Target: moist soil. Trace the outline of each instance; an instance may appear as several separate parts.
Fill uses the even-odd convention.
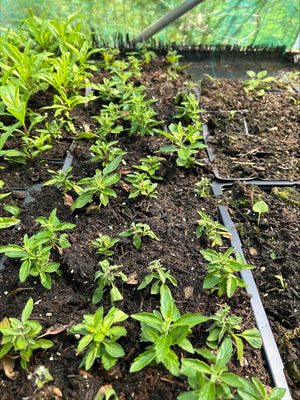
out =
[[[245,94],[240,81],[214,80],[207,78],[193,90],[199,99],[203,122],[208,128],[207,142],[215,155],[214,163],[206,162],[207,154],[202,149],[197,158],[204,163],[187,169],[176,166],[176,156],[171,153],[158,153],[161,163],[156,198],[127,198],[132,188],[125,178],[144,157],[154,154],[161,147],[170,143],[165,137],[123,133],[117,135],[118,147],[127,152],[118,168],[121,178],[113,187],[117,196],[99,210],[97,202],[71,212],[70,205],[77,196],[75,192],[70,192],[67,198],[54,186],[42,186],[51,176],[48,170],[57,170],[61,167],[67,152],[73,157],[72,174],[75,181],[94,175],[96,169],[101,167],[101,161],[91,161],[91,140],[76,140],[66,132],[50,151],[43,153],[43,163],[30,163],[25,166],[1,160],[1,179],[6,183],[1,192],[12,192],[10,196],[1,200],[1,204],[9,203],[21,207],[20,224],[15,227],[1,230],[0,241],[1,246],[11,243],[22,245],[24,234],[30,236],[38,232],[39,224],[34,220],[41,216],[48,217],[55,207],[60,221],[73,223],[77,226],[67,233],[72,247],[53,253],[53,260],[60,263],[61,276],[53,277],[51,290],[45,289],[36,278],[30,277],[21,283],[18,278],[20,263],[17,259],[3,259],[0,277],[0,321],[5,317],[20,318],[25,303],[31,296],[34,301],[34,308],[30,318],[39,322],[43,327],[42,334],[54,343],[51,349],[34,351],[27,371],[22,370],[17,358],[9,374],[0,369],[1,399],[57,399],[92,400],[102,386],[111,385],[120,399],[175,399],[189,387],[184,376],[174,377],[161,365],[145,368],[137,373],[129,373],[130,366],[135,358],[144,351],[148,343],[140,342],[140,324],[130,317],[122,324],[127,330],[127,335],[119,340],[126,354],[107,372],[97,360],[88,372],[79,366],[83,354],[76,354],[78,340],[67,332],[71,326],[82,321],[84,315],[93,314],[101,304],[106,315],[111,306],[108,290],[99,305],[93,305],[91,299],[97,286],[93,277],[104,257],[98,254],[91,243],[100,233],[121,239],[114,247],[115,253],[109,259],[111,264],[122,265],[122,271],[128,278],[127,282],[117,281],[117,285],[124,298],[114,304],[128,315],[143,311],[150,312],[160,307],[159,295],[150,295],[150,289],[138,290],[138,286],[147,273],[150,262],[156,259],[178,280],[178,286],[170,288],[181,315],[189,312],[212,316],[225,302],[231,306],[231,314],[242,318],[241,330],[256,327],[248,296],[242,289],[238,289],[231,298],[221,297],[202,288],[208,265],[199,250],[211,248],[211,241],[204,237],[197,239],[195,232],[200,210],[221,223],[218,211],[219,204],[227,205],[240,234],[247,262],[257,266],[253,273],[283,359],[286,376],[294,399],[300,396],[299,359],[299,228],[300,222],[299,189],[265,192],[258,188],[237,181],[221,196],[214,196],[211,190],[204,198],[193,192],[202,177],[214,180],[217,168],[220,177],[299,180],[299,138],[296,105],[289,97],[300,98],[285,85],[277,86],[260,99]],[[177,112],[174,98],[192,78],[182,70],[177,79],[167,80],[166,75],[167,62],[159,57],[144,67],[143,76],[134,82],[145,86],[148,99],[158,100],[151,105],[156,113],[155,120],[165,122],[157,128],[179,121],[173,118]],[[273,386],[262,351],[246,345],[241,366],[234,356],[229,364],[229,370],[246,378],[257,377],[264,385]],[[98,127],[96,120],[90,117],[100,114],[103,101],[98,99],[86,105],[76,106],[72,115],[77,131],[97,132]],[[145,237],[139,250],[134,247],[131,239],[118,235],[133,223],[147,223],[160,241]],[[194,327],[189,338],[195,348],[204,348],[209,322]],[[41,389],[37,389],[35,371],[39,364],[47,367],[54,379]],[[36,93],[30,107],[36,111],[53,102],[53,92]],[[269,211],[261,217],[259,226],[251,205],[262,198],[269,206]],[[6,148],[21,148],[20,138],[16,137],[5,143]],[[215,251],[225,252],[231,244],[224,239],[222,246],[214,246]],[[191,356],[179,348],[174,348],[180,358]],[[102,82],[104,74],[98,73],[92,80]],[[54,118],[49,111],[48,119]],[[245,134],[245,119],[248,129]]]

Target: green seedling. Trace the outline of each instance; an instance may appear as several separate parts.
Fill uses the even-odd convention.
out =
[[[3,209],[13,215],[13,219],[12,217],[0,217],[0,229],[2,229],[10,227],[15,225],[21,221],[17,218],[20,212],[21,211],[19,207],[9,205],[5,205]],[[9,191],[8,193],[4,193],[0,194],[0,199],[2,199],[10,195],[11,194]],[[4,182],[0,179],[0,188],[4,187]]]
[[[116,301],[124,299],[119,290],[115,285],[116,278],[121,278],[123,282],[127,282],[127,278],[121,271],[117,272],[114,272],[120,269],[123,265],[110,265],[108,260],[104,260],[99,262],[99,266],[101,267],[101,270],[95,273],[95,279],[97,282],[98,286],[94,292],[92,300],[93,304],[97,304],[102,300],[104,292],[107,288],[111,288],[110,291],[110,298],[112,305]]]
[[[133,243],[137,250],[141,247],[142,239],[140,238],[147,236],[148,236],[152,239],[159,241],[158,237],[150,230],[150,226],[146,224],[140,223],[134,224],[136,223],[132,222],[131,227],[127,230],[120,233],[120,236],[124,236],[126,237],[133,236]]]
[[[279,280],[281,287],[282,288],[279,288],[275,287],[277,288],[268,289],[267,292],[273,292],[277,291],[279,293],[286,290],[288,286],[288,283],[283,279],[282,275],[274,275],[275,278]]]
[[[165,285],[161,285],[161,299],[160,312],[154,309],[153,314],[145,312],[131,315],[132,318],[141,322],[141,341],[150,342],[153,344],[147,346],[146,351],[138,356],[134,361],[130,368],[130,372],[135,372],[139,371],[150,364],[157,364],[162,363],[173,375],[178,376],[180,371],[179,367],[180,363],[177,355],[171,347],[177,345],[182,349],[192,354],[194,353],[194,349],[187,336],[192,333],[191,328],[207,320],[208,318],[199,314],[192,314],[188,313],[181,316],[172,296],[170,289]]]
[[[95,89],[98,93],[99,98],[100,98],[104,101],[117,102],[122,96],[120,89],[117,85],[119,83],[112,79],[103,78],[103,79],[102,83],[89,83],[89,86],[93,89]]]
[[[150,285],[153,280],[154,282],[151,286],[151,294],[155,295],[159,293],[162,286],[163,285],[165,285],[167,281],[170,281],[172,285],[176,287],[177,286],[177,282],[175,278],[171,275],[169,269],[167,272],[166,269],[161,264],[159,259],[157,260],[153,260],[149,265],[147,269],[150,271],[150,274],[146,275],[139,286],[138,285],[138,290],[144,289],[146,286]]]
[[[100,50],[100,54],[103,59],[104,60],[101,60],[99,64],[102,68],[107,69],[112,65],[116,58],[120,53],[121,52],[117,49],[109,48],[101,48]]]
[[[56,120],[52,120],[50,123],[48,122],[45,123],[45,128],[43,129],[36,129],[36,132],[38,132],[45,135],[49,135],[49,140],[50,144],[54,144],[54,140],[58,140],[63,138],[62,131],[62,123],[58,124],[57,124]]]
[[[122,156],[118,156],[105,167],[103,171],[96,169],[94,177],[89,178],[85,178],[79,181],[77,185],[87,185],[79,193],[79,197],[76,199],[71,208],[73,212],[75,209],[84,207],[87,203],[91,202],[94,196],[97,196],[99,199],[99,204],[98,208],[100,209],[101,205],[106,206],[109,202],[109,197],[115,197],[117,196],[114,190],[109,187],[116,183],[120,180],[121,175],[118,173],[111,174],[118,167],[121,160]]]
[[[42,365],[40,365],[34,370],[35,380],[35,384],[39,390],[40,389],[43,388],[45,384],[53,380],[53,378],[49,371],[49,369]]]
[[[167,76],[169,80],[176,79],[177,79],[179,75],[178,73],[182,70],[186,68],[192,64],[189,64],[184,66],[180,66],[179,61],[182,56],[178,54],[176,50],[172,51],[169,51],[167,55],[166,54],[166,58],[170,65],[167,70]]]
[[[120,125],[116,125],[116,120],[118,120],[121,116],[118,105],[114,105],[111,102],[106,109],[103,109],[100,116],[93,116],[92,118],[96,119],[100,125],[95,135],[97,137],[101,140],[106,140],[112,134],[118,134],[123,131],[123,127]]]
[[[163,178],[154,174],[160,169],[160,160],[158,157],[154,156],[147,155],[147,157],[140,160],[141,164],[142,165],[132,165],[132,167],[140,170],[149,175],[149,177],[153,179],[160,180]]]
[[[197,187],[197,189],[195,189],[192,191],[201,197],[204,197],[209,196],[209,188],[212,187],[212,184],[209,178],[201,177],[201,180],[195,184]]]
[[[286,389],[277,387],[272,388],[271,391],[267,390],[259,380],[254,377],[251,377],[252,383],[241,377],[240,378],[242,383],[242,387],[238,388],[238,393],[237,400],[282,400],[286,392]]]
[[[128,153],[126,152],[121,149],[113,146],[119,142],[117,141],[106,142],[105,140],[97,140],[94,145],[91,146],[89,150],[93,153],[93,156],[91,160],[94,161],[101,160],[102,162],[102,166],[105,167],[115,158],[118,156],[122,156],[126,154]]]
[[[52,175],[52,180],[51,178],[48,182],[47,180],[43,185],[51,185],[55,184],[58,189],[62,189],[64,196],[69,190],[70,192],[73,188],[78,194],[82,188],[77,185],[76,185],[75,181],[74,181],[70,179],[74,176],[68,174],[72,171],[72,167],[69,167],[68,169],[64,171],[61,169],[57,171],[52,170],[48,170]]]
[[[58,236],[57,232],[73,229],[77,225],[69,223],[61,223],[56,215],[57,209],[55,208],[51,213],[48,220],[44,217],[40,217],[36,218],[36,222],[40,224],[42,229],[35,235],[36,239],[47,239],[48,243],[54,248],[58,249],[59,253],[61,253],[62,249],[70,247],[71,245],[67,237],[67,233],[64,233]]]
[[[20,354],[21,358],[21,367],[26,370],[27,369],[27,365],[34,350],[41,348],[46,349],[50,348],[53,345],[51,341],[44,339],[38,339],[38,336],[43,327],[36,321],[29,319],[33,309],[33,300],[31,297],[27,302],[22,312],[21,320],[14,318],[4,318],[0,324],[0,331],[3,336],[2,337],[0,355],[0,361],[8,352],[13,351]]]
[[[227,337],[222,343],[218,350],[217,354],[213,353],[206,349],[195,349],[196,352],[204,358],[210,361],[209,363],[197,359],[183,358],[180,372],[187,377],[192,390],[183,393],[178,396],[178,400],[217,400],[233,399],[232,388],[242,387],[243,383],[238,375],[228,372],[228,363],[232,357],[233,349],[231,340]]]
[[[99,232],[98,238],[95,238],[97,239],[91,241],[91,243],[96,249],[97,247],[97,253],[108,257],[112,256],[114,253],[114,251],[110,250],[120,239],[116,238],[111,239],[109,236],[100,234]]]
[[[135,172],[132,174],[128,174],[126,178],[126,181],[130,182],[135,189],[129,194],[129,198],[134,198],[138,196],[138,195],[142,195],[146,197],[156,198],[156,196],[158,193],[156,189],[157,187],[157,183],[152,183],[149,177],[146,173],[141,173]]]
[[[198,225],[196,229],[196,235],[198,239],[203,235],[207,236],[209,240],[212,240],[211,246],[214,247],[217,243],[220,247],[223,244],[222,237],[230,239],[232,235],[228,231],[228,229],[217,221],[213,221],[210,217],[205,214],[204,212],[198,211],[199,216],[200,215],[201,219],[197,221]]]
[[[201,109],[199,109],[199,102],[196,98],[196,96],[192,93],[190,93],[185,96],[185,99],[181,101],[181,105],[176,105],[176,110],[180,112],[176,114],[175,114],[173,118],[178,118],[186,120],[186,121],[197,122],[200,124],[199,117],[199,115],[201,111]],[[176,97],[175,100],[176,102]]]
[[[111,386],[112,385],[105,385],[100,388],[95,397],[93,400],[119,400],[119,399],[116,392],[115,391]]]
[[[270,88],[271,87],[267,84],[270,82],[277,82],[275,78],[273,77],[264,77],[267,75],[267,71],[265,70],[257,73],[257,74],[253,71],[247,71],[247,75],[253,79],[242,81],[242,84],[247,95],[252,94],[252,93],[257,97],[261,98],[265,94],[265,90],[269,90]]]
[[[105,318],[104,316],[103,307],[99,307],[95,314],[88,314],[83,316],[84,320],[80,323],[72,326],[68,333],[71,334],[79,334],[83,336],[79,342],[77,349],[77,354],[84,352],[86,352],[79,366],[80,367],[85,366],[86,370],[89,370],[92,366],[97,358],[100,358],[103,366],[106,370],[108,370],[115,365],[119,358],[125,355],[123,348],[117,341],[120,337],[124,336],[128,333],[124,327],[115,325],[115,324],[120,323],[127,319],[128,317],[124,312],[114,307],[111,308]]]
[[[268,212],[269,207],[268,206],[264,201],[259,201],[255,203],[252,208],[254,212],[258,213],[257,226],[259,226],[261,215],[263,213]]]
[[[243,339],[247,342],[253,347],[257,349],[261,348],[262,344],[261,337],[259,332],[256,328],[244,330],[241,334],[236,332],[241,330],[240,325],[242,318],[234,316],[230,316],[230,308],[225,302],[224,306],[217,311],[214,316],[209,318],[215,321],[211,325],[207,330],[209,335],[206,341],[207,346],[213,349],[217,349],[224,339],[228,337],[234,342],[237,352],[237,358],[241,365],[242,363],[244,347],[243,343]]]
[[[156,152],[177,152],[178,157],[176,161],[177,165],[181,167],[189,168],[195,164],[202,166],[203,164],[197,161],[194,155],[198,153],[200,148],[205,148],[206,146],[202,141],[203,137],[200,133],[196,126],[183,127],[180,121],[178,124],[173,124],[169,125],[169,133],[162,130],[158,130],[158,133],[170,139],[174,144],[162,147]]]
[[[224,254],[215,252],[214,250],[201,250],[200,252],[209,263],[207,267],[208,269],[208,275],[204,278],[203,288],[216,290],[218,287],[218,296],[226,295],[230,298],[238,287],[247,287],[243,280],[235,275],[236,272],[243,270],[256,268],[255,266],[246,264],[243,259],[242,255],[238,252],[236,252],[236,259],[231,256],[232,252],[236,249],[234,247],[230,247]]]

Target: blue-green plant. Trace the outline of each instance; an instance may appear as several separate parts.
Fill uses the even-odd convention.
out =
[[[141,322],[141,340],[152,343],[146,349],[146,351],[141,354],[135,359],[130,368],[130,372],[135,372],[139,371],[148,365],[157,364],[162,363],[173,375],[178,376],[180,369],[180,364],[178,356],[171,347],[177,345],[182,349],[192,354],[195,352],[192,344],[187,337],[192,332],[191,328],[207,320],[208,318],[199,314],[192,314],[188,313],[181,316],[179,311],[176,306],[170,290],[166,285],[162,285],[160,290],[161,296],[160,307],[160,311],[154,309],[153,313],[144,312],[131,315],[132,318]]]
[[[0,355],[0,360],[8,353],[12,351],[21,355],[21,367],[26,370],[27,369],[27,365],[34,350],[41,348],[46,349],[51,348],[53,344],[51,341],[42,338],[38,339],[38,336],[42,329],[42,326],[36,321],[29,319],[33,309],[33,300],[31,297],[27,302],[22,312],[21,319],[4,317],[0,324],[0,331],[3,336],[2,337]]]
[[[84,320],[80,323],[72,326],[68,333],[71,334],[78,334],[83,335],[77,347],[77,352],[80,353],[84,352],[85,353],[79,367],[85,366],[86,370],[89,370],[92,366],[97,358],[100,358],[103,366],[106,370],[108,370],[115,365],[119,358],[125,355],[123,348],[117,341],[120,337],[124,336],[128,333],[123,326],[114,325],[122,322],[129,317],[122,311],[114,307],[110,309],[104,318],[104,314],[103,307],[99,307],[94,314],[88,314],[83,316]]]

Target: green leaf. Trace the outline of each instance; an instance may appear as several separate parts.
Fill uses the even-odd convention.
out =
[[[144,368],[146,366],[151,363],[151,361],[155,359],[155,356],[156,354],[154,349],[152,349],[146,351],[137,357],[132,364],[130,368],[130,373],[137,372]]]
[[[262,344],[261,336],[257,328],[252,328],[254,329],[250,329],[243,331],[241,334],[237,335],[240,336],[244,338],[252,347],[257,349],[260,348],[261,348]]]
[[[119,290],[116,286],[113,286],[111,290],[110,291],[110,295],[111,301],[112,303],[116,301],[124,299],[123,298],[123,297]]]
[[[85,358],[85,364],[86,370],[89,370],[92,366],[96,358],[97,354],[97,348],[90,348]]]
[[[30,260],[26,260],[21,264],[19,272],[19,280],[22,282],[24,282],[29,275],[30,274],[30,270],[31,264]]]
[[[119,155],[106,166],[103,171],[103,175],[106,175],[112,172],[117,168],[121,161],[122,157],[122,155]]]
[[[226,338],[222,343],[218,351],[215,366],[216,364],[216,371],[221,371],[229,361],[232,355],[233,350],[232,345],[231,339],[230,338]]]
[[[141,237],[137,234],[136,233],[133,237],[133,243],[137,250],[139,250],[141,246]]]
[[[180,364],[178,360],[178,358],[175,352],[171,349],[170,348],[168,352],[166,355],[163,359],[162,362],[165,367],[175,376],[178,376],[180,372],[180,367],[179,369]]]
[[[262,213],[267,212],[269,208],[267,204],[263,201],[258,201],[260,202],[255,203],[252,208],[254,212]]]
[[[232,387],[241,387],[243,386],[243,382],[241,381],[240,377],[233,373],[225,372],[220,375],[220,378],[223,382]]]
[[[78,352],[83,350],[84,349],[90,344],[93,339],[93,334],[88,334],[81,338],[78,344],[77,350]]]
[[[177,153],[179,158],[182,159],[186,161],[190,155],[190,152],[188,148],[180,148],[182,149],[178,149]]]
[[[155,324],[161,325],[162,323],[162,319],[157,316],[153,314],[144,312],[143,313],[133,314],[132,313],[131,318],[138,320],[138,321],[146,323],[150,325]]]
[[[193,314],[187,313],[179,318],[175,321],[174,326],[180,325],[179,326],[185,325],[191,327],[192,327],[203,322],[205,322],[211,318],[204,316],[200,314]]]
[[[31,297],[27,302],[23,310],[21,319],[24,324],[28,319],[33,309],[33,300]]]
[[[203,288],[206,289],[210,289],[218,285],[218,284],[222,279],[222,277],[214,275],[214,273],[209,273],[205,278],[203,284]]]
[[[170,335],[168,335],[166,334],[161,336],[156,340],[155,345],[156,355],[158,362],[163,362],[161,361],[165,358],[169,351],[171,344],[172,346],[172,341]]]
[[[0,217],[0,229],[8,228],[9,227],[16,225],[21,220],[14,218],[4,217]]]
[[[80,194],[78,198],[76,199],[71,208],[72,211],[77,208],[81,208],[83,207],[92,200],[93,194],[94,193],[87,192],[89,193],[84,193]]]
[[[229,275],[226,281],[226,292],[228,297],[231,298],[234,293],[237,287],[237,280],[235,276],[233,275]]]
[[[104,341],[103,343],[107,352],[111,357],[116,358],[123,357],[125,354],[123,349],[121,345],[115,342],[110,342],[112,341],[106,342]]]

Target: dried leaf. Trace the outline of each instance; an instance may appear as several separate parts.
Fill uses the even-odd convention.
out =
[[[48,330],[43,334],[38,337],[38,339],[39,339],[45,336],[50,335],[54,335],[60,333],[65,330],[69,328],[69,326],[67,325],[64,325],[60,326],[55,326],[48,328]]]
[[[28,288],[18,288],[9,293],[7,296],[10,296],[22,291],[28,290],[32,290],[35,289],[30,287]]]
[[[136,272],[132,272],[134,273],[129,274],[128,279],[126,283],[131,285],[135,285],[138,284],[138,276]]]
[[[190,286],[188,286],[184,288],[184,293],[185,299],[188,299],[193,296],[194,287]]]
[[[20,357],[18,356],[12,356],[8,354],[5,354],[0,360],[0,369],[3,369],[5,374],[8,378],[12,380],[16,380],[18,377],[18,372],[14,371],[15,363],[15,359]]]
[[[64,196],[64,205],[72,206],[74,202],[73,198],[70,195],[66,194]]]
[[[253,256],[257,256],[257,250],[255,248],[251,247],[250,246],[249,251],[250,255]]]
[[[61,391],[58,387],[53,386],[52,388],[51,386],[52,392],[52,394],[59,397],[63,397],[63,395]]]

